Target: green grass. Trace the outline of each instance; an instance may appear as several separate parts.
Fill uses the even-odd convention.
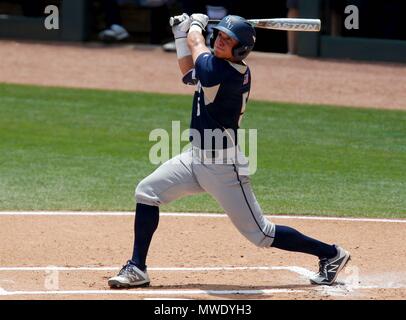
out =
[[[148,160],[149,150],[154,143],[148,140],[149,132],[156,128],[171,129],[171,120],[180,120],[183,130],[189,125],[191,97],[185,96],[56,88],[0,84],[0,210],[134,210],[134,185],[155,168]],[[324,106],[310,106],[250,101],[244,121],[244,128],[258,128],[258,170],[251,180],[258,200],[265,212],[275,214],[314,214],[321,215],[406,218],[406,112]],[[180,199],[161,209],[165,211],[195,211],[220,212],[221,208],[207,194]]]

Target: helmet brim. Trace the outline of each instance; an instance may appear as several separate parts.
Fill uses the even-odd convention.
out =
[[[225,33],[232,38],[238,41],[239,43],[239,40],[235,33],[228,29],[222,26],[214,26],[213,29],[215,29],[219,31],[221,31]]]

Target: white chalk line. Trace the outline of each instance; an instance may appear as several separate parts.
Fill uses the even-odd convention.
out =
[[[239,290],[144,290],[140,291],[94,290],[57,290],[52,291],[48,290],[44,291],[8,291],[0,287],[0,296],[31,295],[93,295],[91,294],[108,295],[161,295],[165,296],[174,295],[264,295],[269,295],[281,293],[296,293],[305,292],[309,290],[331,296],[343,296],[351,294],[359,290],[394,289],[404,289],[406,286],[399,284],[381,286],[377,285],[355,285],[343,283],[339,283],[334,286],[316,286],[308,290],[284,289]],[[303,278],[308,279],[314,275],[314,272],[302,267],[294,266],[220,266],[216,267],[152,267],[148,269],[151,271],[180,272],[185,271],[192,272],[225,271],[269,270],[283,270],[292,272],[297,274]],[[89,266],[73,267],[62,267],[54,266],[38,267],[0,267],[0,271],[29,271],[33,272],[44,271],[116,271],[121,268],[116,266],[104,267],[93,267]]]
[[[282,270],[291,271],[307,278],[310,278],[314,273],[304,268],[295,266],[281,266],[277,267],[273,266],[219,266],[215,267],[148,267],[148,271],[178,272],[197,272],[220,271],[242,271],[265,270],[263,271]],[[29,271],[33,272],[58,271],[62,272],[75,271],[118,271],[121,267],[112,266],[104,267],[96,267],[86,266],[72,267],[50,266],[32,266],[30,267],[0,267],[0,272],[11,271]]]
[[[145,290],[135,291],[127,290],[123,291],[111,290],[68,290],[63,291],[59,290],[55,291],[6,291],[0,287],[0,296],[33,295],[90,295],[94,294],[103,295],[156,295],[219,295],[268,295],[284,293],[296,293],[305,292],[304,290],[288,289],[273,289],[251,290],[162,290]],[[258,270],[285,270],[293,272],[303,276],[310,276],[315,274],[304,268],[293,266],[282,267],[262,266],[244,266],[240,267],[234,266],[223,266],[221,267],[152,267],[147,269],[150,271],[167,271],[172,272],[181,271],[196,272],[219,271],[235,271]],[[121,267],[66,267],[50,266],[48,267],[0,267],[0,271],[94,271],[117,271]]]
[[[161,272],[217,272],[253,271],[288,271],[296,274],[305,279],[309,279],[316,273],[303,267],[295,266],[218,266],[214,267],[152,267],[148,268],[148,271]],[[59,266],[42,266],[20,267],[14,266],[16,267],[0,267],[0,272],[50,272],[54,271],[61,272],[101,272],[105,271],[116,272],[122,267],[114,266],[99,267],[93,266],[63,267]],[[385,285],[357,285],[340,282],[338,282],[336,286],[322,286],[318,288],[324,288],[323,291],[334,293],[339,293],[357,290],[358,289],[399,289],[406,288],[404,284],[393,282],[390,284],[386,283]]]
[[[70,211],[0,211],[0,216],[134,216],[134,212],[100,212]],[[373,218],[356,218],[334,217],[303,216],[279,215],[267,215],[265,216],[271,219],[289,219],[304,220],[339,221],[364,222],[396,223],[406,223],[406,219],[395,219]],[[175,217],[195,217],[218,218],[224,218],[228,216],[225,214],[219,214],[215,213],[211,214],[207,213],[172,213],[169,212],[165,213],[160,213],[160,216]]]

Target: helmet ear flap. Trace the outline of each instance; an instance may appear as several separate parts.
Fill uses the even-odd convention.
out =
[[[219,32],[220,31],[214,28],[213,29],[210,39],[210,44],[211,48],[215,49],[214,48],[214,44]]]
[[[237,45],[232,51],[233,57],[238,61],[240,61],[246,58],[251,50],[252,50],[253,46],[245,46]]]

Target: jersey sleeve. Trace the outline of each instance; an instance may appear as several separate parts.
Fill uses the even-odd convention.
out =
[[[220,84],[223,80],[225,74],[227,70],[227,65],[224,60],[222,60],[207,52],[206,52],[199,55],[195,62],[195,69],[197,78],[203,86],[208,87],[214,86]]]

